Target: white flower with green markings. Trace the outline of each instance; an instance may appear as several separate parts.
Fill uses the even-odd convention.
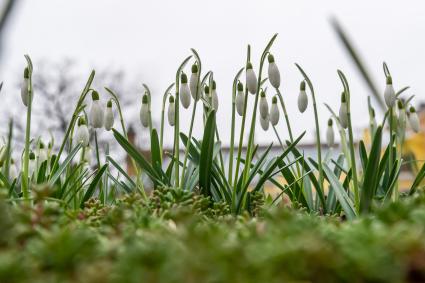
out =
[[[300,90],[298,98],[298,108],[301,113],[305,112],[306,108],[307,110],[308,102],[308,98],[305,89],[305,83],[303,80],[300,85]]]
[[[146,94],[144,94],[142,98],[142,104],[140,112],[140,119],[141,123],[145,128],[149,126],[149,110],[148,99],[148,95]]]
[[[386,104],[388,108],[390,108],[394,106],[396,100],[396,96],[393,85],[392,84],[392,78],[391,76],[387,76],[386,81],[386,85],[384,93],[384,99]]]
[[[273,126],[275,126],[278,124],[280,116],[279,109],[277,103],[277,98],[275,95],[272,99],[272,103],[270,111],[270,121]]]
[[[167,115],[168,113],[168,122],[170,126],[174,126],[175,124],[175,100],[173,96],[170,96],[169,99],[169,103],[168,110]]]
[[[83,146],[87,146],[89,143],[89,131],[84,117],[79,117],[77,125],[76,138],[75,138],[78,143],[82,143]]]
[[[332,119],[329,119],[328,121],[326,134],[326,138],[327,144],[329,147],[333,147],[334,143],[335,137],[333,126],[333,122]]]
[[[343,92],[341,96],[341,103],[339,111],[339,120],[341,125],[345,130],[348,126],[348,111],[347,107],[346,96],[344,92]]]
[[[249,93],[254,94],[256,94],[257,90],[257,78],[252,65],[249,61],[246,66],[246,85],[249,92]]]
[[[419,118],[414,107],[412,105],[409,109],[409,123],[411,127],[414,132],[418,133],[420,129],[420,123]]]
[[[280,87],[280,73],[278,68],[275,62],[274,57],[272,54],[269,54],[268,57],[269,66],[268,67],[268,78],[272,86],[277,89]]]
[[[211,95],[212,105],[213,109],[217,112],[218,111],[219,103],[218,97],[216,89],[216,83],[214,80],[212,83],[212,88]]]
[[[90,125],[94,128],[102,128],[104,124],[104,109],[99,99],[99,95],[97,91],[92,91],[92,103],[90,111],[89,120],[90,118]]]
[[[259,108],[261,117],[264,119],[269,115],[269,110],[268,103],[267,101],[265,92],[262,90],[261,89],[260,96],[260,103]]]
[[[198,82],[199,78],[198,67],[196,64],[193,64],[191,70],[191,74],[189,82],[189,85],[192,98],[196,101],[200,99],[199,98],[198,92],[201,90],[197,89],[198,87]]]
[[[269,128],[270,121],[269,119],[269,115],[268,115],[264,118],[260,115],[259,117],[261,126],[264,131],[267,131]]]
[[[112,128],[114,124],[114,114],[112,108],[112,100],[109,100],[107,103],[107,105],[105,113],[105,119],[104,117],[105,123],[105,129],[108,131],[110,131]]]
[[[33,175],[35,171],[37,166],[36,162],[35,158],[36,160],[34,152],[30,152],[29,155],[29,165],[28,163],[29,169],[29,176],[32,176]]]
[[[238,82],[237,87],[237,91],[235,100],[236,108],[237,111],[240,116],[244,116],[243,115],[245,100],[245,95],[243,89],[243,84],[240,82]]]
[[[27,68],[25,68],[24,73],[24,79],[22,80],[21,87],[21,96],[23,104],[27,107],[28,106],[29,98],[29,69]]]
[[[181,76],[180,93],[180,101],[183,107],[186,109],[190,106],[191,98],[190,90],[189,88],[187,76],[186,74],[182,72]]]
[[[9,172],[9,176],[11,180],[15,180],[18,176],[18,170],[16,165],[14,159],[12,159],[10,160],[11,164],[10,162]]]

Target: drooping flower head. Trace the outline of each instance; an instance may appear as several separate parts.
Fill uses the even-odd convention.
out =
[[[99,99],[99,93],[96,91],[92,91],[92,103],[90,111],[89,120],[90,118],[90,125],[94,128],[102,128],[104,124],[104,110],[102,105]]]
[[[278,68],[275,62],[274,57],[272,54],[269,54],[268,57],[269,66],[268,67],[268,78],[272,86],[277,89],[280,87],[280,73]]]
[[[302,81],[300,84],[300,90],[298,98],[298,108],[301,113],[305,112],[306,108],[307,110],[308,102],[308,98],[305,89],[305,81]]]

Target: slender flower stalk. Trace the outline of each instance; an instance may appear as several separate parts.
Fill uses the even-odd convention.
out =
[[[28,94],[27,117],[26,121],[25,142],[22,173],[22,189],[23,197],[27,202],[30,197],[30,189],[29,168],[29,152],[31,129],[31,115],[33,96],[32,76],[33,68],[31,60],[29,56],[25,55],[27,61],[28,77],[28,82],[27,86]]]

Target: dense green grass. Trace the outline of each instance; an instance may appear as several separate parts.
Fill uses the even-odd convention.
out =
[[[252,218],[246,214],[236,218],[228,215],[226,205],[211,207],[208,198],[195,194],[163,189],[158,191],[147,201],[136,195],[127,196],[112,206],[104,206],[98,201],[90,200],[82,211],[65,210],[56,202],[39,201],[31,207],[24,204],[10,205],[4,198],[0,203],[0,282],[423,282],[425,278],[425,198],[421,196],[407,198],[378,209],[373,215],[361,217],[353,221],[346,221],[340,217],[311,215],[301,210],[285,209],[257,210],[259,216]]]

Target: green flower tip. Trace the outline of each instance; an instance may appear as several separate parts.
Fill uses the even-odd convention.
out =
[[[393,84],[392,83],[392,77],[391,76],[387,76],[386,80],[386,84],[389,85]]]
[[[207,86],[205,86],[204,89],[205,94],[209,94],[209,87]]]
[[[342,92],[341,97],[341,103],[346,103],[346,96],[345,92]]]
[[[147,94],[144,94],[142,98],[142,102],[143,104],[147,104],[148,102],[148,98]]]
[[[260,96],[263,98],[267,97],[266,96],[266,95],[263,89],[262,91],[261,89]]]
[[[187,75],[183,72],[182,71],[181,78],[181,83],[183,84],[188,82],[188,80]]]
[[[246,69],[249,70],[247,69],[252,69],[253,67],[251,63],[252,62],[248,62],[246,65]]]
[[[333,124],[333,122],[331,118],[329,118],[328,121],[328,126],[332,126]]]
[[[301,91],[305,91],[306,86],[305,81],[302,81],[300,85],[300,89]]]
[[[35,156],[34,152],[30,152],[29,157],[30,160],[35,160]]]
[[[272,99],[272,104],[276,104],[277,102],[277,98],[275,95]]]
[[[112,108],[112,100],[108,100],[107,105],[108,108]]]
[[[416,111],[414,107],[412,105],[409,109],[410,114],[411,113],[415,113]]]
[[[243,84],[239,81],[237,85],[237,90],[239,91],[243,91]]]
[[[82,116],[80,116],[78,122],[78,126],[85,125],[86,123],[85,118]]]
[[[44,147],[45,147],[43,142],[40,141],[39,145],[39,149],[44,149]]]
[[[169,99],[169,103],[174,103],[174,96],[170,96]]]
[[[99,100],[99,95],[97,91],[93,90],[92,93],[92,100],[95,101],[95,100]]]
[[[29,78],[29,70],[27,66],[24,70],[24,78],[27,79]]]
[[[375,111],[372,107],[371,112],[371,114],[374,119],[375,117]]]
[[[399,100],[397,101],[398,109],[403,109],[404,108],[403,104],[401,100]]]
[[[191,72],[193,73],[197,73],[198,72],[198,68],[197,64],[193,64],[191,68]]]
[[[216,88],[216,83],[213,79],[212,86],[212,90],[215,90]]]
[[[48,148],[51,149],[52,147],[52,143],[50,141],[48,144]]]
[[[268,57],[268,62],[271,63],[275,62],[274,57],[272,54],[269,54]]]

